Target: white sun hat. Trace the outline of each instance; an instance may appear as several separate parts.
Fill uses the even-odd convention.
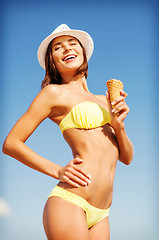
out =
[[[51,41],[55,38],[63,35],[67,35],[72,36],[78,39],[84,48],[86,53],[87,60],[88,62],[93,52],[94,46],[94,45],[93,41],[91,37],[87,32],[79,30],[71,29],[65,24],[62,24],[56,28],[50,35],[43,40],[39,47],[37,54],[38,60],[41,66],[45,69],[45,57],[48,46]]]

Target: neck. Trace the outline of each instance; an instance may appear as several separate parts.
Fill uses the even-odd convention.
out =
[[[88,85],[87,87],[87,82],[85,77],[84,74],[79,74],[79,75],[71,77],[72,76],[66,76],[63,78],[63,82],[64,84],[68,84],[69,86],[76,87],[83,89],[88,92],[89,92]]]

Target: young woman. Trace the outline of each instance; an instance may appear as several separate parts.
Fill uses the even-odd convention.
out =
[[[42,89],[33,101],[26,113],[20,118],[10,132],[5,141],[3,147],[3,152],[32,168],[59,180],[59,182],[50,194],[45,206],[43,216],[44,229],[49,240],[97,240],[110,240],[109,220],[108,218],[110,206],[112,202],[113,186],[116,165],[118,159],[122,162],[127,165],[132,161],[133,155],[133,146],[125,131],[124,121],[129,111],[129,109],[125,102],[127,95],[124,91],[120,91],[122,95],[111,104],[108,91],[106,97],[92,94],[88,89],[86,80],[88,67],[87,62],[91,56],[93,51],[93,42],[91,37],[85,32],[78,30],[71,30],[67,25],[63,24],[54,30],[41,44],[38,51],[38,58],[41,65],[46,71],[45,78],[42,83]],[[49,118],[54,122],[59,125],[64,138],[72,150],[73,158],[66,166],[62,167],[38,155],[25,145],[25,142],[39,125],[45,118]],[[117,118],[113,117],[115,112]],[[112,110],[113,103],[114,109]]]

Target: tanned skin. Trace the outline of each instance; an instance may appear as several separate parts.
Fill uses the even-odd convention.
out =
[[[86,79],[83,74],[75,75],[76,70],[83,62],[83,50],[81,46],[75,38],[68,36],[62,36],[54,39],[52,47],[55,64],[64,82],[60,85],[51,84],[43,88],[35,98],[26,112],[16,123],[8,135],[3,146],[3,152],[30,167],[36,170],[59,180],[59,186],[86,199],[91,205],[105,210],[111,206],[113,193],[113,187],[116,165],[118,160],[127,165],[129,165],[133,158],[133,146],[126,133],[125,128],[124,120],[129,112],[129,108],[125,101],[127,94],[122,90],[120,97],[113,102],[114,110],[110,102],[109,94],[107,91],[106,96],[99,96],[95,95],[88,90]],[[111,118],[111,123],[94,129],[84,130],[86,129],[68,129],[63,132],[63,136],[66,141],[72,150],[73,158],[67,165],[63,167],[39,155],[26,146],[25,143],[41,122],[48,118],[59,125],[62,120],[76,104],[86,101],[95,102],[109,111]],[[45,232],[49,240],[98,240],[110,240],[109,220],[107,217],[88,229],[86,222],[86,213],[78,206],[68,202],[58,197],[50,197],[47,201],[44,210],[43,219]],[[68,61],[66,57],[72,53],[75,57]],[[115,112],[117,118],[113,117]]]

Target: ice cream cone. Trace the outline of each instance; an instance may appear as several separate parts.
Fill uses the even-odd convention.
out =
[[[110,79],[112,80],[108,80],[106,83],[110,96],[110,99],[111,103],[116,99],[119,97],[120,97],[120,90],[123,90],[123,84],[120,80],[114,79]],[[116,114],[114,114],[115,118],[117,118]],[[111,107],[114,108],[114,106]]]
[[[114,79],[110,79],[112,80],[108,80],[106,83],[110,96],[110,99],[111,103],[120,96],[120,90],[123,90],[123,84],[120,80]]]

